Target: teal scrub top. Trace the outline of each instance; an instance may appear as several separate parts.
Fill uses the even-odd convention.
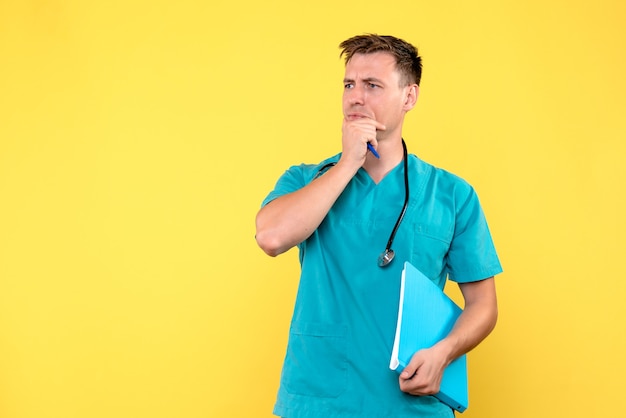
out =
[[[502,271],[485,218],[476,194],[471,186],[459,177],[429,164],[410,154],[408,158],[410,201],[392,246],[396,254],[393,262],[385,268],[378,267],[377,258],[384,248],[405,200],[404,167],[402,161],[376,185],[364,169],[360,169],[349,183],[316,231],[306,240],[298,245],[301,274],[278,395],[274,410],[275,414],[286,418],[453,417],[452,410],[434,397],[408,395],[399,389],[398,374],[388,368],[396,328],[401,272],[405,260],[409,261],[443,289],[447,277],[458,282],[476,281],[496,275]],[[318,164],[293,166],[283,174],[262,205],[299,189],[311,182],[325,164],[338,161],[340,154]]]

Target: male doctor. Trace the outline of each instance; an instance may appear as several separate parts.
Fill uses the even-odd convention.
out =
[[[256,217],[256,241],[269,256],[277,256],[297,245],[301,267],[300,280],[274,414],[287,418],[452,417],[454,411],[431,395],[438,393],[443,371],[448,364],[480,343],[495,327],[497,315],[496,293],[493,276],[502,271],[477,194],[467,182],[408,153],[402,130],[405,116],[417,103],[422,68],[421,59],[415,46],[395,37],[369,34],[356,36],[341,43],[342,55],[346,58],[343,98],[342,152],[317,164],[292,166],[281,176],[272,192],[268,195]],[[415,353],[410,363],[400,375],[388,368],[395,333],[401,273],[404,261],[409,261],[442,289],[447,279],[458,282],[465,304],[464,311],[448,336],[433,346]]]

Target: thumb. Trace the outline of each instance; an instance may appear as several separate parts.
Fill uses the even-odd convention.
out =
[[[401,378],[409,380],[408,379],[415,375],[416,369],[412,368],[409,367],[411,366],[407,366],[402,372],[400,376]]]
[[[420,356],[413,356],[413,357],[409,363],[404,369],[400,375],[401,378],[406,379],[410,379],[414,376],[421,365],[422,365],[423,361],[422,361]]]
[[[403,379],[408,380],[414,376],[417,371],[418,368],[413,364],[415,363],[409,363],[400,374],[400,377]]]

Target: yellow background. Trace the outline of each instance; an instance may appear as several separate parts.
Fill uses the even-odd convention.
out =
[[[425,60],[420,101],[407,120],[405,136],[412,152],[469,180],[479,191],[505,271],[498,279],[500,319],[494,334],[470,355],[471,400],[464,418],[599,417],[620,414],[626,369],[625,226],[626,3],[619,1],[431,1],[295,2],[287,0],[251,1],[0,1],[0,418],[271,417],[297,283],[297,251],[273,259],[264,255],[254,242],[254,215],[278,176],[292,163],[316,162],[340,149],[342,63],[338,57],[338,42],[365,31],[397,35],[417,44]]]

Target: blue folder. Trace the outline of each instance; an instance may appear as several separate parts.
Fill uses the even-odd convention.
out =
[[[400,303],[398,311],[398,319],[395,338],[390,365],[391,369],[400,373],[409,363],[414,353],[421,349],[429,348],[448,335],[462,311],[446,294],[421,272],[407,261],[402,274]],[[439,392],[434,396],[455,410],[462,412],[468,407],[468,388],[466,355],[462,355],[447,366],[444,372]]]

